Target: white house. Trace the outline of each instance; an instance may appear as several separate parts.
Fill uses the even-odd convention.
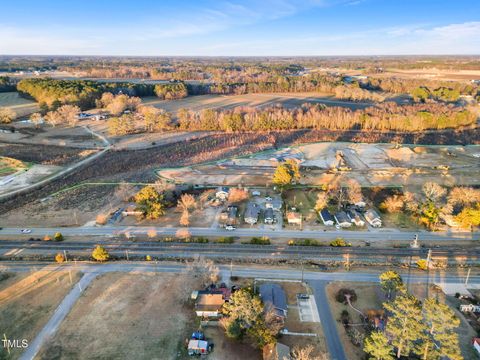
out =
[[[335,214],[334,217],[339,227],[351,227],[352,225],[352,224],[346,213],[344,211],[340,211]]]
[[[462,304],[464,305],[460,305],[460,311],[463,312],[467,312],[480,313],[480,307],[479,305],[469,304],[468,305]]]
[[[222,201],[226,201],[228,199],[229,193],[229,188],[227,187],[219,187],[216,193],[216,198]]]
[[[368,223],[373,227],[381,227],[382,225],[382,221],[379,214],[373,209],[368,209],[365,213],[365,215],[364,216]]]

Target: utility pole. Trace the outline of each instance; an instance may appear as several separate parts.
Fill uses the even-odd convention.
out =
[[[302,261],[302,268],[301,281],[303,284],[304,280],[304,264],[305,266],[303,259]]]
[[[125,250],[126,256],[127,261],[129,261],[129,259],[128,250]]]
[[[427,255],[427,267],[429,270],[430,266],[431,258],[432,251],[433,250],[429,249]]]
[[[67,258],[67,254],[65,250],[63,250],[65,262],[68,262]]]
[[[467,277],[466,275],[465,284],[467,287],[469,279],[470,276],[471,268],[468,268]]]
[[[231,260],[230,269],[230,280],[232,279],[233,273],[233,260]]]

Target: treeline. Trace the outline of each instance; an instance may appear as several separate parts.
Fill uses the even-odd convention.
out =
[[[371,90],[383,91],[398,94],[411,94],[418,89],[421,88],[427,89],[431,93],[437,92],[437,97],[443,100],[456,101],[460,95],[469,95],[476,96],[480,90],[479,86],[474,84],[452,81],[444,81],[420,79],[402,79],[393,77],[381,78],[369,77],[368,79],[364,80],[360,83],[361,87]]]
[[[16,87],[15,85],[15,81],[9,77],[5,76],[0,76],[0,92],[8,92],[15,91]]]
[[[266,131],[299,129],[362,130],[399,131],[411,132],[416,131],[446,129],[472,125],[476,123],[476,116],[465,108],[434,103],[430,104],[399,105],[389,102],[373,107],[354,111],[343,107],[327,107],[323,105],[306,104],[298,108],[290,109],[279,106],[264,108],[239,107],[232,109],[205,109],[201,111],[195,111],[180,109],[177,114],[179,128],[183,130],[195,131],[204,130],[236,132],[234,131]]]
[[[17,85],[17,89],[20,93],[33,98],[40,103],[42,110],[54,110],[63,104],[68,104],[77,105],[82,109],[94,108],[96,100],[100,99],[103,93],[108,92],[114,94],[120,93],[131,96],[158,96],[163,99],[173,99],[183,97],[188,94],[186,87],[183,83],[174,83],[151,85],[153,84],[141,84],[125,82],[102,82],[83,80],[59,80],[48,78],[32,78],[21,80]]]

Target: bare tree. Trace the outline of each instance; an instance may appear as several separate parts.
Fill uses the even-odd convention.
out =
[[[189,210],[183,210],[179,221],[182,226],[189,226],[190,224],[190,215],[188,211]]]
[[[363,198],[361,190],[361,187],[358,181],[353,179],[349,179],[347,182],[347,190],[348,200],[351,204],[355,204],[360,202],[364,199]]]
[[[188,273],[190,277],[194,278],[197,282],[201,284],[200,286],[206,286],[212,283],[216,283],[219,279],[220,270],[214,263],[212,260],[203,258],[202,256],[196,256],[191,262],[187,262],[186,272]]]
[[[328,196],[326,192],[322,191],[317,194],[317,198],[315,206],[315,209],[317,212],[320,211],[327,206],[328,202]]]
[[[446,189],[442,187],[438,184],[433,182],[428,182],[424,184],[422,188],[422,192],[426,198],[426,199],[431,201],[436,202],[446,194]]]
[[[328,360],[328,355],[323,353],[317,356],[313,355],[312,354],[314,350],[314,349],[313,345],[307,345],[306,347],[302,348],[298,347],[300,346],[295,346],[292,351],[292,360]]]

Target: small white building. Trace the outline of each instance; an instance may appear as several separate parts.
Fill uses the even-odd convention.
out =
[[[227,187],[219,187],[216,193],[216,198],[222,201],[226,201],[228,199],[229,193],[229,188]]]
[[[479,305],[469,304],[463,304],[461,305],[460,306],[460,310],[461,312],[465,312],[480,313],[480,307]]]
[[[379,214],[373,209],[368,209],[365,213],[365,215],[364,216],[368,223],[373,227],[381,227],[382,225],[382,221]]]

